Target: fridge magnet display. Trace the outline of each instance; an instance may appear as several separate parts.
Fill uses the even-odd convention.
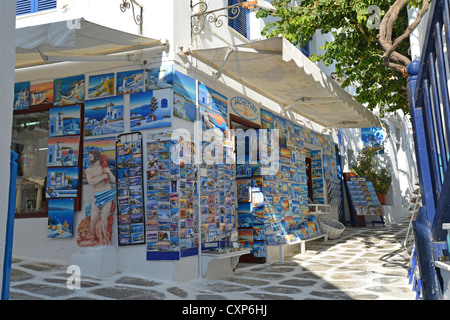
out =
[[[69,167],[78,166],[79,156],[80,136],[69,136],[67,137],[50,137],[48,140],[47,163],[47,167],[63,166],[64,167],[68,166]]]
[[[47,181],[46,190],[47,198],[76,198],[78,194],[78,187],[79,167],[60,167],[58,168],[47,168]]]
[[[189,77],[179,72],[175,71],[174,72],[173,86],[174,90],[173,103],[173,116],[179,118],[193,122],[197,119],[196,100],[196,83],[195,79]]]
[[[31,99],[30,104],[33,106],[35,106],[43,104],[52,104],[54,101],[54,92],[53,88],[54,84],[53,82],[47,82],[45,83],[44,83],[33,85],[30,88]]]
[[[114,95],[115,89],[115,73],[109,73],[105,74],[89,76],[88,98],[90,99],[110,96]]]
[[[74,207],[74,199],[48,199],[48,238],[73,238]]]
[[[170,127],[172,123],[171,118],[172,111],[169,103],[170,91],[169,89],[163,89],[159,90],[151,91],[130,95],[130,127],[131,131],[135,131],[165,127]]]
[[[118,136],[116,142],[117,186],[118,208],[118,236],[119,246],[122,246],[145,243],[145,228],[144,209],[145,207],[144,196],[142,164],[142,133],[132,133],[130,134],[123,134]],[[158,208],[154,208],[157,213]]]
[[[136,70],[121,72],[117,72],[116,94],[119,95],[135,93],[139,93],[144,91],[144,69]]]
[[[30,82],[21,82],[19,83],[15,83],[14,90],[14,99],[13,110],[24,110],[29,109],[30,103]]]
[[[81,130],[80,123],[81,105],[73,105],[62,107],[50,108],[49,115],[49,137],[59,136],[74,135],[79,135]]]
[[[59,79],[54,79],[54,106],[62,106],[83,103],[85,99],[85,75],[80,75]]]
[[[112,97],[91,100],[87,100],[85,104],[84,125],[84,132],[85,136],[91,136],[107,134],[120,133],[124,132],[124,107],[123,96],[116,96]]]

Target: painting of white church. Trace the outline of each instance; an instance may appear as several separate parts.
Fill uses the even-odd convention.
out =
[[[54,108],[50,108],[49,123],[49,137],[72,135],[80,135],[80,117],[81,105],[74,105],[72,106],[60,107]]]
[[[85,116],[84,120],[85,126],[85,136],[92,136],[115,133],[120,133],[124,131],[124,107],[123,96],[115,96],[113,97],[103,98],[91,100],[87,100],[85,103]]]
[[[80,139],[78,135],[73,137],[50,137],[48,141],[47,162],[47,167],[68,166],[77,166],[78,164]]]

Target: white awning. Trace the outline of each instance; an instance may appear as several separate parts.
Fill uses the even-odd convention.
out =
[[[282,36],[268,39],[241,45],[220,48],[191,50],[191,54],[197,59],[217,70],[217,75],[223,74],[231,78],[258,93],[277,103],[286,110],[290,110],[325,127],[332,128],[382,127],[382,121],[356,100],[323,72],[294,46]]]
[[[50,63],[66,61],[122,60],[129,59],[129,57],[109,56],[108,55],[155,47],[162,51],[164,48],[159,39],[153,39],[116,30],[81,19],[63,21],[21,28],[16,29],[16,68],[30,67]]]

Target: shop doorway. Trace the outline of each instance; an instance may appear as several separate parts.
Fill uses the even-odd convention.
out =
[[[252,212],[251,200],[252,202],[251,187],[250,190],[248,199],[237,199],[239,200],[237,204],[238,208],[238,231],[240,239],[246,238],[246,241],[239,241],[252,249],[252,253],[240,256],[239,263],[266,263],[266,257],[257,257],[253,251],[255,251],[255,242],[254,237],[255,233],[253,224],[243,225],[239,226],[239,214],[251,216]],[[230,114],[230,129],[232,129],[233,135],[235,155],[235,159],[238,159],[238,155],[237,140],[234,134],[237,130],[241,129],[245,132],[250,129],[259,130],[262,126],[232,114]],[[237,185],[246,186],[250,185],[258,179],[262,180],[262,176],[258,174],[254,175],[251,170],[248,175],[244,175],[236,173],[236,181]],[[245,158],[246,164],[249,163],[250,142],[248,137],[246,137],[245,144]],[[239,170],[238,162],[236,162],[236,169]],[[259,156],[259,152],[255,153]],[[253,144],[252,147],[256,147]]]

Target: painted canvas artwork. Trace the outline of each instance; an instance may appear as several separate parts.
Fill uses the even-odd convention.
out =
[[[203,130],[205,130],[217,128],[221,130],[223,133],[226,129],[227,131],[228,125],[226,119],[223,115],[213,112],[204,108],[200,108],[200,118],[202,122],[202,126]]]
[[[74,199],[48,199],[48,238],[73,238],[74,211]]]
[[[144,91],[144,69],[136,70],[121,72],[117,72],[116,94],[119,95],[135,93],[139,93]]]
[[[46,197],[49,198],[77,198],[78,182],[79,173],[78,171],[78,167],[61,167],[59,168],[47,168],[47,174]]]
[[[261,110],[261,121],[262,129],[273,129],[273,127],[274,117],[272,113],[266,110],[262,109]]]
[[[56,136],[73,135],[80,135],[80,123],[81,105],[74,105],[72,106],[60,107],[54,108],[50,108],[49,117],[49,136],[52,137]]]
[[[170,89],[163,89],[130,95],[130,127],[131,131],[137,131],[171,126],[171,117],[172,111],[170,103],[169,105],[170,93]]]
[[[85,136],[92,136],[115,133],[120,133],[124,131],[124,107],[123,96],[116,96],[112,97],[91,100],[87,100],[85,104],[84,127],[84,132]]]
[[[198,94],[198,100],[199,104],[203,106],[212,111],[219,113],[227,120],[227,97],[223,95],[201,83],[199,83]]]
[[[24,110],[29,109],[30,103],[30,82],[21,82],[19,83],[15,83],[14,96],[14,101],[13,110]]]
[[[80,137],[76,136],[68,137],[50,137],[48,141],[47,162],[47,167],[64,166],[78,166]]]
[[[47,82],[45,83],[38,84],[30,86],[31,101],[31,105],[51,104],[54,100],[54,92],[53,88],[54,84],[53,82]]]
[[[376,127],[372,127],[368,128],[361,128],[361,139],[363,143],[363,150],[370,148],[377,151],[377,153],[384,153],[383,132],[382,128]]]
[[[62,106],[75,104],[79,103],[83,103],[85,99],[85,75],[80,75],[59,79],[54,79],[54,106]]]
[[[166,65],[160,66],[153,68],[149,68],[145,70],[145,91],[157,90],[160,89],[171,88],[173,83],[173,64]]]
[[[175,71],[174,74],[173,86],[174,88],[173,111],[173,116],[179,118],[193,122],[197,119],[196,110],[196,83],[195,79],[189,77],[179,72]]]
[[[90,166],[89,157],[88,155],[89,151],[96,150],[100,152],[101,154],[106,156],[108,168],[113,172],[115,172],[116,162],[116,137],[111,137],[97,138],[88,140],[86,139],[84,140],[82,164],[84,171]]]
[[[104,74],[89,76],[88,98],[90,99],[103,97],[110,96],[114,95],[115,91],[115,73],[107,73],[109,74]]]

